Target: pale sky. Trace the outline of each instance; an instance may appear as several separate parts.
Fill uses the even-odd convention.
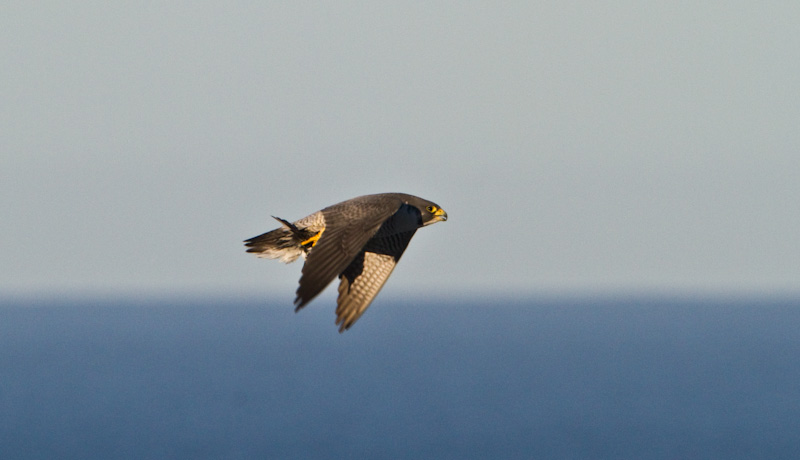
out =
[[[794,2],[513,2],[418,2],[267,2],[227,3],[4,2],[0,9],[0,241],[0,293],[185,291],[275,293],[291,301],[301,267],[246,255],[241,241],[276,227],[270,214],[294,220],[336,202],[367,193],[408,192],[439,203],[451,219],[419,231],[383,292],[433,292],[453,296],[476,292],[631,291],[797,292],[800,284],[800,4]]]

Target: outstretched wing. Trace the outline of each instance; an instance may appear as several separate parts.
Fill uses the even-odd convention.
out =
[[[338,290],[339,294],[336,313],[337,317],[336,324],[340,326],[339,332],[346,330],[363,314],[385,283],[414,235],[415,231],[410,231],[383,238],[375,238],[369,241],[362,252],[351,262],[340,276],[341,280]]]
[[[386,220],[393,216],[403,203],[401,199],[390,194],[363,196],[334,205],[321,211],[324,217],[325,227],[319,239],[309,253],[303,267],[295,302],[296,310],[302,308],[348,267]]]

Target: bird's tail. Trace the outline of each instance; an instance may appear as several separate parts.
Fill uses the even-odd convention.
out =
[[[244,241],[248,253],[254,253],[259,257],[274,259],[278,259],[286,264],[294,261],[301,255],[305,257],[315,241],[313,232],[299,228],[290,222],[273,216],[277,220],[283,225],[279,228]],[[313,240],[311,244],[308,241]]]

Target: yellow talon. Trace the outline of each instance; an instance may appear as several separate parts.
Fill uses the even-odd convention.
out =
[[[318,233],[306,240],[301,242],[301,246],[305,246],[311,243],[311,247],[313,247],[317,242],[324,231],[324,227],[323,229],[318,232]]]

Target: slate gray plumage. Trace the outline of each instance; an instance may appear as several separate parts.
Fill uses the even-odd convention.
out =
[[[447,213],[434,203],[412,195],[397,193],[385,193],[358,197],[325,208],[294,222],[276,218],[281,224],[280,228],[246,240],[247,251],[261,257],[277,259],[289,264],[302,255],[305,259],[295,301],[296,310],[302,308],[322,291],[336,276],[340,278],[336,314],[340,333],[349,328],[364,312],[381,289],[399,260],[417,229],[436,222],[447,220]]]

